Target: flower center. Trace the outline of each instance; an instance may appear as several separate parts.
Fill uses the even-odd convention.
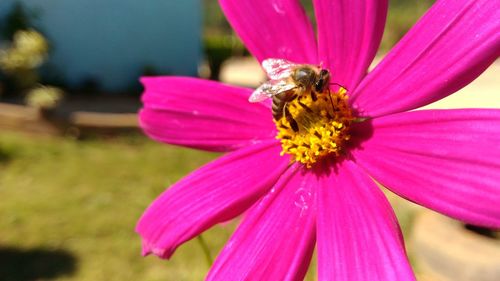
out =
[[[350,138],[349,132],[349,128],[354,119],[347,101],[348,98],[346,89],[341,87],[335,92],[328,91],[321,93],[303,94],[286,105],[293,119],[284,116],[275,121],[278,133],[276,138],[281,140],[282,150],[281,155],[288,154],[293,156],[292,161],[300,162],[304,164],[309,168],[315,163],[325,157],[337,157],[342,154],[344,145]],[[292,124],[295,120],[296,125]]]

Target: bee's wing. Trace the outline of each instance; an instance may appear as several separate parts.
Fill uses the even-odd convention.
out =
[[[289,83],[285,80],[269,80],[256,89],[249,98],[249,102],[259,102],[278,94],[295,88],[297,87],[293,84]]]
[[[261,64],[266,73],[270,80],[279,80],[287,78],[292,74],[293,70],[297,65],[287,60],[282,59],[271,58],[263,60]]]

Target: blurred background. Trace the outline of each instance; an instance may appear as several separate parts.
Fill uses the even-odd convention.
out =
[[[0,280],[201,280],[209,267],[203,247],[207,246],[209,254],[213,259],[238,223],[234,222],[213,228],[204,235],[205,245],[196,239],[181,247],[169,263],[153,257],[140,257],[140,239],[134,232],[135,223],[150,202],[167,187],[189,172],[219,155],[155,143],[143,136],[138,127],[136,113],[140,106],[141,87],[137,79],[143,75],[189,75],[252,87],[266,80],[259,66],[232,31],[215,0],[150,1],[116,0],[65,1],[61,0],[28,1],[0,0],[0,199]],[[401,200],[388,193],[402,225],[411,260],[421,280],[500,280],[500,245],[498,232],[464,226]],[[500,107],[498,75],[500,68],[498,61],[473,83],[457,94],[426,108]],[[435,1],[430,0],[392,0],[390,7],[385,33],[375,65]],[[313,18],[311,1],[302,1],[309,14]],[[315,280],[315,270],[313,265],[306,280]]]

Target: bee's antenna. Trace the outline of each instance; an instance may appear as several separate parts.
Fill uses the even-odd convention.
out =
[[[333,82],[332,84],[332,82],[328,84],[333,85],[335,85],[345,89],[348,91],[349,91],[346,87],[338,83]]]

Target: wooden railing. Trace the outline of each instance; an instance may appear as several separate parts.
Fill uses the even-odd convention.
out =
[[[0,131],[9,130],[48,135],[64,135],[68,134],[76,137],[80,137],[89,134],[102,134],[111,135],[129,132],[140,132],[137,120],[137,114],[133,113],[109,113],[78,111],[67,113],[61,113],[56,110],[52,111],[25,106],[5,103],[0,103]]]

